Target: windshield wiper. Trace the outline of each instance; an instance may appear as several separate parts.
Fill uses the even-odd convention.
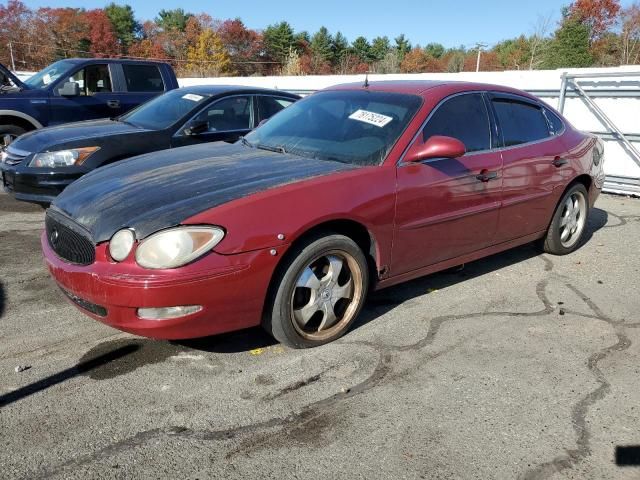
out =
[[[274,152],[285,154],[287,153],[287,152],[283,146],[276,146],[274,147],[266,145],[259,144],[255,145],[256,148],[269,151]]]
[[[250,142],[243,136],[242,137],[241,135],[240,140],[242,144],[251,148],[254,148],[254,145]]]

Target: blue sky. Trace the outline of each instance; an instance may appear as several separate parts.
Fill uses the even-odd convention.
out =
[[[323,0],[319,2],[311,2],[303,0],[251,0],[212,2],[200,2],[193,0],[160,0],[139,2],[133,1],[117,3],[130,3],[139,19],[152,19],[161,8],[170,9],[180,7],[190,12],[197,13],[203,11],[217,18],[232,18],[239,17],[251,28],[259,29],[281,20],[287,20],[297,30],[315,31],[324,24],[333,34],[339,30],[351,41],[361,34],[370,39],[378,35],[385,35],[392,38],[403,32],[414,44],[424,45],[430,42],[439,42],[448,47],[460,45],[470,46],[476,42],[492,44],[504,39],[532,32],[539,16],[551,16],[554,28],[560,16],[561,7],[571,1],[543,0],[457,0],[452,1],[414,0],[383,1],[379,0]],[[109,1],[83,0],[23,0],[31,9],[43,6],[96,8],[105,6]],[[629,5],[632,0],[622,0],[622,6]]]

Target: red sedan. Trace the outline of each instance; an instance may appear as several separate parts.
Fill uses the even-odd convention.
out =
[[[143,155],[93,172],[68,187],[47,212],[42,244],[49,270],[67,297],[89,316],[116,328],[148,337],[172,339],[200,337],[262,324],[279,342],[298,348],[320,345],[342,336],[360,312],[369,289],[379,289],[537,240],[547,253],[568,254],[580,245],[589,211],[604,184],[602,142],[594,136],[577,131],[551,107],[529,94],[506,87],[479,84],[436,82],[382,82],[339,86],[323,90],[287,108],[234,145],[208,144]]]

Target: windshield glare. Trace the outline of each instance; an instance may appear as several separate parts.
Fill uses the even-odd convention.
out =
[[[120,117],[120,120],[145,128],[154,129],[158,130],[167,128],[188,114],[205,101],[211,95],[206,95],[191,93],[181,90],[172,90],[149,101]]]
[[[45,87],[52,83],[62,75],[70,70],[76,64],[72,61],[66,60],[60,60],[46,67],[23,82],[30,87],[36,89]]]
[[[293,104],[276,115],[263,125],[246,136],[246,140],[254,146],[325,160],[330,160],[359,165],[380,165],[422,103],[421,98],[415,95],[381,92],[363,91],[335,91],[319,92]]]

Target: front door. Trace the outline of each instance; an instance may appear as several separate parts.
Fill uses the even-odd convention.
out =
[[[420,163],[400,164],[397,169],[397,200],[396,221],[391,274],[396,275],[427,266],[487,247],[494,242],[498,222],[501,197],[501,176],[502,162],[500,153],[492,148],[492,130],[488,107],[483,94],[472,92],[453,96],[441,103],[432,114],[416,141],[422,142],[434,135],[443,135],[459,139],[464,143],[468,153],[457,159],[431,159]]]
[[[49,126],[77,121],[115,117],[122,113],[120,102],[120,94],[114,93],[108,64],[96,64],[79,69],[70,76],[63,79],[55,86],[51,97]],[[65,82],[73,82],[79,85],[80,95],[71,97],[60,96],[60,90]]]
[[[250,132],[254,125],[253,97],[249,95],[237,95],[215,101],[206,107],[185,124],[172,139],[172,146],[176,147],[198,143],[218,141],[235,142],[242,136]],[[185,129],[202,124],[206,125],[205,130],[195,135],[189,135],[185,133]]]

